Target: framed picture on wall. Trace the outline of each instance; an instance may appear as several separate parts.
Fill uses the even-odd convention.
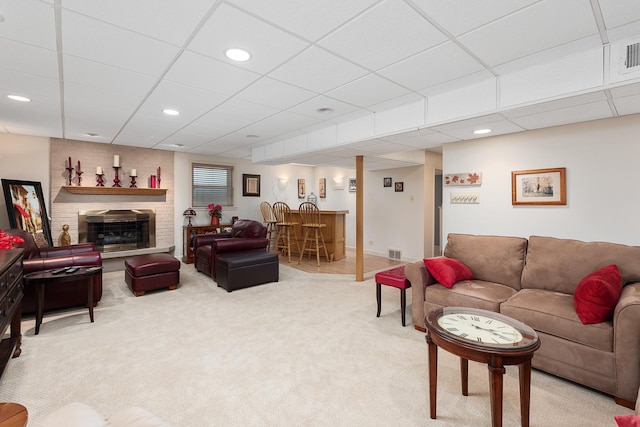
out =
[[[243,174],[243,196],[252,197],[260,197],[260,175],[247,174]]]
[[[390,177],[387,177],[383,178],[383,187],[392,187],[392,178]]]
[[[566,205],[566,168],[552,168],[548,169],[526,170],[512,172],[512,205]]]
[[[2,179],[2,183],[8,214],[10,227],[24,230],[32,234],[38,247],[53,246],[46,207],[40,182],[16,180]]]
[[[349,178],[349,192],[356,192],[357,188],[357,185],[356,178]]]
[[[319,181],[319,197],[322,198],[326,198],[326,178],[320,178]]]
[[[303,199],[305,196],[306,191],[305,190],[305,180],[303,179],[298,179],[298,197],[299,199]]]
[[[404,188],[404,183],[402,182],[395,182],[395,192],[403,192]]]

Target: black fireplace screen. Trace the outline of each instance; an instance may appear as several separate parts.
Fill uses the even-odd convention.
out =
[[[98,251],[107,252],[155,247],[155,212],[148,210],[105,210],[103,211],[91,211],[81,212],[79,216],[79,242],[92,242]]]

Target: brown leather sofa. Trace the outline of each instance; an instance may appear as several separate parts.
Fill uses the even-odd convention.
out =
[[[412,314],[415,328],[424,332],[424,318],[431,310],[447,306],[463,306],[499,312],[526,323],[536,331],[541,341],[541,346],[532,359],[533,367],[587,386],[614,396],[617,403],[632,408],[636,400],[640,383],[640,331],[640,247],[604,242],[584,242],[576,240],[537,236],[526,238],[514,237],[449,234],[444,256],[463,262],[473,273],[473,280],[462,280],[448,288],[437,282],[426,268],[422,260],[407,264],[404,272],[412,287]],[[584,277],[613,263],[620,270],[623,286],[612,319],[600,323],[582,324],[574,305],[574,294],[577,286]]]
[[[211,276],[215,281],[216,277],[216,264],[217,256],[222,253],[245,252],[266,252],[269,242],[266,237],[267,231],[266,227],[258,221],[246,219],[242,219],[235,222],[230,232],[202,234],[198,235],[194,238],[194,252],[195,256],[194,263],[196,270]]]
[[[17,246],[23,248],[23,271],[24,275],[34,272],[70,266],[102,266],[102,261],[100,252],[95,251],[93,244],[89,243],[57,247],[38,248],[35,243],[30,233],[19,229],[9,229],[6,234],[22,237],[25,243]],[[50,310],[87,305],[88,297],[86,279],[65,282],[45,287],[45,294],[44,311]],[[35,313],[36,301],[35,286],[25,286],[22,307],[22,313]],[[94,307],[99,302],[102,296],[102,275],[98,275],[93,278],[93,293]]]

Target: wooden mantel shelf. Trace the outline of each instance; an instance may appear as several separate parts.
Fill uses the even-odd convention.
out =
[[[73,194],[90,195],[150,195],[157,196],[166,194],[167,189],[141,188],[117,187],[100,187],[66,186],[62,186],[66,191]]]

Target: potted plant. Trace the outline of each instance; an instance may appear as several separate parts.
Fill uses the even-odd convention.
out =
[[[222,207],[221,205],[212,203],[208,205],[209,213],[211,216],[211,225],[218,225],[220,224],[220,220],[222,216],[221,211],[222,211]]]

